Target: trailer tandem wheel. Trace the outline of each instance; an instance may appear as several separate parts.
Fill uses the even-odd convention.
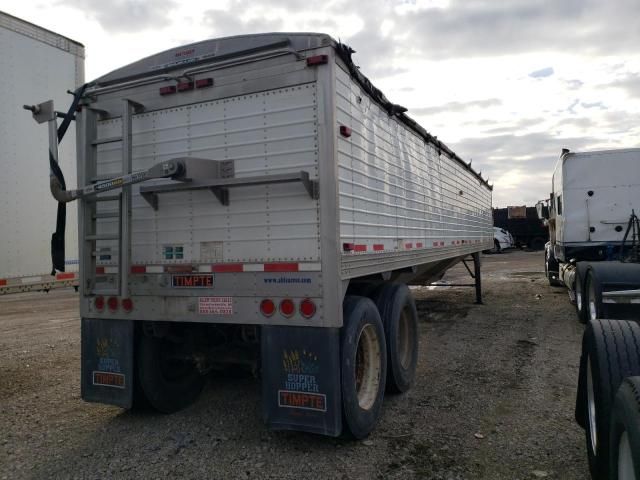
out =
[[[194,363],[184,358],[180,351],[180,345],[167,339],[142,333],[138,350],[137,366],[138,380],[145,397],[151,407],[162,413],[174,413],[193,403],[200,393],[204,385],[204,378],[198,371]]]
[[[610,422],[612,407],[615,395],[624,378],[640,374],[640,326],[634,322],[622,320],[596,320],[590,322],[584,334],[579,376],[578,391],[576,402],[576,418],[579,424],[584,426],[589,465],[592,477],[597,480],[609,478]]]
[[[640,376],[625,378],[616,395],[611,415],[610,434],[610,450],[609,463],[610,479],[615,480],[625,480],[629,479],[640,480]]]
[[[341,374],[342,402],[345,433],[350,434],[357,439],[364,438],[373,430],[380,416],[385,387],[387,359],[384,331],[378,310],[372,300],[357,296],[346,296],[343,305],[344,325],[341,332]]]
[[[577,316],[580,323],[587,323],[589,319],[588,308],[585,296],[585,292],[583,284],[584,270],[587,268],[579,263],[576,265],[574,292],[575,302]]]
[[[400,393],[407,391],[414,382],[418,353],[418,318],[416,306],[410,290],[405,284],[384,284],[377,293],[374,300],[379,311],[384,328],[387,351],[387,370],[386,391]]]

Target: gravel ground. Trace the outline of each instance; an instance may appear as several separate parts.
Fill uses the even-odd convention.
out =
[[[572,420],[582,328],[564,290],[549,287],[542,273],[542,253],[517,251],[483,257],[484,305],[475,305],[472,288],[419,288],[414,290],[420,316],[420,354],[415,387],[406,394],[386,397],[380,425],[367,440],[355,442],[292,432],[268,432],[262,423],[260,409],[260,382],[252,378],[212,377],[203,393],[192,407],[173,415],[131,413],[115,407],[85,403],[80,398],[80,334],[76,295],[73,290],[0,296],[0,479],[35,478],[338,478],[524,479],[529,478],[588,479],[583,431]],[[453,283],[463,279],[464,267],[456,266],[444,278]]]

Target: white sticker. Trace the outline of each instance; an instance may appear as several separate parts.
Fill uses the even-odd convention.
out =
[[[202,315],[208,315],[212,314],[217,315],[233,315],[233,301],[232,297],[224,296],[226,297],[199,297],[198,304],[198,313]]]

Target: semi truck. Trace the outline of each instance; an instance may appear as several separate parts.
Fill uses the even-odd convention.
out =
[[[268,428],[364,438],[380,418],[384,391],[405,392],[414,381],[418,350],[417,310],[408,285],[424,285],[439,279],[453,264],[473,258],[476,295],[480,295],[480,252],[493,244],[490,185],[461,158],[405,114],[406,109],[389,101],[360,71],[352,59],[353,49],[322,33],[271,33],[213,39],[164,51],[115,70],[79,88],[67,113],[55,111],[52,101],[29,106],[35,120],[50,127],[51,192],[60,204],[76,200],[79,208],[80,308],[82,327],[82,398],[132,409],[145,404],[166,414],[186,407],[199,395],[206,372],[232,365],[246,366],[261,376],[263,416]],[[55,160],[59,141],[72,118],[77,123],[78,189],[64,188],[63,173]]]
[[[3,173],[0,177],[0,224],[0,294],[78,286],[78,254],[76,228],[76,205],[70,205],[68,214],[73,220],[68,226],[69,230],[64,247],[67,253],[66,263],[60,271],[51,273],[50,260],[50,234],[55,224],[56,204],[49,201],[46,177],[33,174],[41,169],[41,152],[47,147],[47,132],[41,129],[22,113],[22,104],[38,99],[52,98],[57,102],[66,102],[67,90],[74,90],[84,83],[84,47],[80,43],[0,11],[0,44],[3,50],[0,59],[0,157]],[[60,166],[69,172],[68,181],[75,183],[75,144],[70,143],[61,147],[59,156]]]
[[[527,248],[533,250],[544,250],[546,242],[549,240],[549,233],[547,227],[538,216],[536,207],[516,206],[510,206],[506,208],[493,208],[493,215],[494,226],[509,232],[512,236],[517,248]]]
[[[640,316],[640,225],[636,213],[640,208],[640,149],[624,149],[578,153],[563,149],[554,170],[550,198],[537,204],[538,215],[548,223],[550,239],[545,248],[545,272],[551,285],[567,288],[581,322],[604,318],[632,319]]]

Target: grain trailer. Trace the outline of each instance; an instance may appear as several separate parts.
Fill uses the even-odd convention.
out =
[[[418,347],[416,307],[407,285],[424,285],[440,278],[447,269],[472,254],[479,288],[479,251],[492,247],[491,186],[456,155],[407,116],[403,107],[392,103],[353,65],[350,48],[321,33],[271,33],[209,40],[165,51],[111,72],[78,90],[68,115],[76,111],[79,189],[62,189],[55,173],[50,180],[53,194],[61,203],[78,199],[81,253],[82,395],[85,400],[131,407],[146,401],[159,411],[173,412],[192,402],[203,386],[202,373],[231,364],[247,365],[262,375],[264,419],[271,428],[300,430],[336,436],[344,430],[359,438],[366,436],[378,421],[384,390],[406,391],[413,383]],[[52,104],[34,106],[36,120],[56,125]],[[51,136],[51,152],[57,149],[56,135]]]

